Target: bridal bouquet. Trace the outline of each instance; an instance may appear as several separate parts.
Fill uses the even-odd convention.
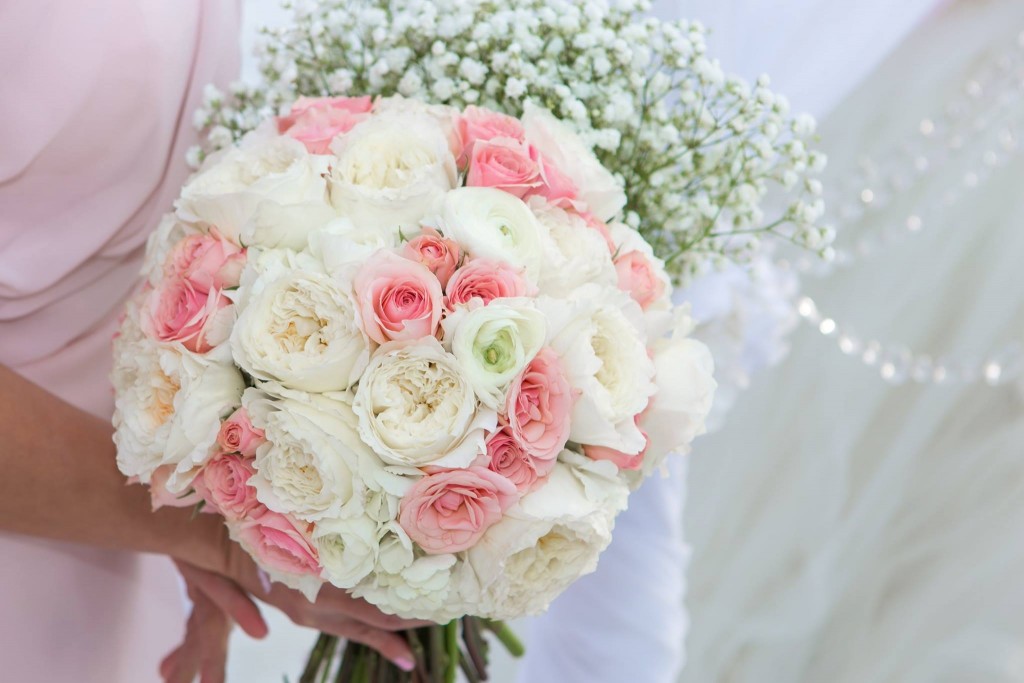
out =
[[[409,632],[419,670],[406,675],[353,644],[336,676],[340,680],[453,680],[459,666],[472,681],[486,677],[481,626],[506,635],[498,620],[540,612],[575,579],[593,570],[632,488],[703,430],[715,384],[708,349],[688,336],[691,326],[686,307],[672,307],[665,265],[636,230],[618,219],[627,200],[621,180],[609,173],[575,132],[540,105],[527,103],[520,118],[475,106],[456,108],[400,97],[339,96],[301,99],[204,162],[148,243],[144,288],[130,303],[115,345],[116,437],[121,472],[150,487],[156,504],[195,504],[224,518],[232,536],[272,578],[313,597],[325,581],[402,617],[427,619],[447,626]],[[335,639],[322,635],[303,680],[329,675],[337,648]]]

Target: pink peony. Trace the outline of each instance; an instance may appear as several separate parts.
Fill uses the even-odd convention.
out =
[[[253,426],[246,410],[243,406],[237,410],[226,420],[222,423],[217,438],[218,445],[227,453],[237,453],[250,458],[255,456],[256,448],[265,441],[263,431]]]
[[[487,442],[488,469],[499,474],[513,483],[521,494],[525,494],[534,488],[539,480],[548,475],[556,463],[556,459],[542,460],[534,458],[527,452],[513,434],[510,428],[506,426],[490,435]]]
[[[221,290],[238,286],[246,258],[246,251],[236,244],[222,237],[214,227],[209,234],[188,236],[177,244],[169,256],[166,270],[170,276],[176,276],[189,280],[197,291],[205,293],[215,290]]]
[[[231,303],[219,290],[203,292],[194,285],[191,280],[178,276],[172,276],[163,280],[158,288],[151,290],[147,296],[141,320],[143,330],[146,335],[161,342],[179,342],[187,349],[195,353],[205,353],[224,340],[220,338],[223,332],[217,324],[216,313]]]
[[[503,514],[517,499],[517,490],[513,483],[491,470],[476,465],[466,469],[446,470],[425,476],[414,485],[401,500],[399,522],[408,535],[428,554],[440,554],[458,552],[472,547],[488,528],[500,520]]]
[[[472,148],[466,182],[467,186],[492,187],[500,189],[521,199],[528,191],[541,186],[541,177],[540,168],[535,157],[524,143],[510,138],[495,138],[487,141],[477,141]]]
[[[638,251],[630,251],[617,257],[614,262],[618,277],[618,284],[619,288],[630,293],[633,299],[637,301],[644,310],[663,296],[665,291],[665,282],[658,276],[653,265],[648,257]]]
[[[574,395],[557,354],[549,346],[541,349],[510,386],[506,400],[507,418],[511,432],[527,453],[536,459],[554,461],[565,446],[570,433],[570,417],[574,401]]]
[[[487,141],[497,138],[508,138],[521,142],[525,140],[525,132],[520,121],[516,118],[477,106],[468,106],[459,117],[458,124],[459,139],[463,152],[459,160],[459,166],[464,168],[469,161],[473,151],[474,144],[479,141]]]
[[[242,522],[239,531],[239,539],[255,556],[259,563],[283,573],[297,575],[319,575],[320,571],[317,554],[310,537],[313,525],[296,521],[287,516],[261,508],[256,515]]]
[[[367,335],[375,341],[382,344],[390,340],[410,340],[435,335],[441,317],[443,296],[439,280],[428,268],[419,263],[382,250],[377,252],[359,269],[354,279],[354,289]]]
[[[583,450],[585,455],[594,460],[607,460],[612,461],[615,465],[621,469],[630,470],[637,470],[641,468],[646,454],[649,441],[646,431],[640,429],[646,442],[643,450],[636,454],[628,454],[604,446],[584,445]],[[638,425],[641,416],[639,415],[635,419]]]
[[[288,115],[277,119],[278,132],[293,138],[304,144],[309,152],[315,154],[328,154],[330,144],[336,136],[347,132],[366,117],[372,106],[372,98],[367,96],[353,98],[341,97],[299,98],[293,105]]]
[[[478,258],[470,261],[455,272],[448,284],[446,291],[446,306],[452,311],[456,306],[467,304],[474,298],[479,298],[486,304],[496,299],[513,297],[532,296],[536,293],[534,288],[529,285],[521,270],[514,267],[507,263],[484,258]]]
[[[211,508],[230,520],[241,520],[254,513],[261,505],[256,498],[256,489],[247,483],[255,473],[251,458],[230,454],[219,454],[209,461],[202,469],[193,482],[196,490]]]
[[[420,234],[412,239],[404,245],[402,254],[406,258],[421,263],[436,276],[442,287],[445,287],[458,266],[460,259],[461,251],[457,242],[443,237],[435,228],[425,227]]]

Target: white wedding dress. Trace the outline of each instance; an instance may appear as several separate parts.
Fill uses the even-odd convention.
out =
[[[688,598],[691,618],[686,683],[907,683],[1024,681],[1024,402],[1017,386],[887,384],[855,357],[843,357],[833,340],[804,329],[795,336],[788,361],[759,379],[737,404],[724,431],[700,443],[690,461],[690,492],[686,526],[693,549]],[[892,52],[869,72],[861,84],[824,118],[820,136],[831,161],[826,181],[840,188],[866,157],[881,160],[923,130],[959,149],[944,165],[935,163],[885,206],[857,221],[839,243],[850,244],[925,206],[921,231],[821,281],[805,277],[804,287],[827,315],[869,337],[956,359],[985,354],[1024,336],[1023,158],[1013,150],[1024,130],[1024,4],[1018,0],[964,0],[933,10]],[[970,130],[957,142],[926,123],[941,121],[946,104],[966,91],[990,110],[1003,112],[992,131]],[[1015,71],[1004,88],[985,90],[970,75],[1003,64]],[[876,17],[879,36],[890,32],[885,15]],[[775,84],[800,80],[783,69]],[[873,189],[876,201],[887,191],[882,185],[849,190]]]

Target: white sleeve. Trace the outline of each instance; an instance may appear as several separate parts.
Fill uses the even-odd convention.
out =
[[[618,517],[611,545],[601,556],[597,571],[580,579],[560,596],[545,615],[526,621],[526,654],[519,671],[519,683],[621,683],[626,680],[647,683],[675,683],[685,659],[684,642],[688,621],[683,601],[689,549],[684,541],[682,520],[685,495],[685,458],[673,456],[668,460],[670,475],[664,479],[656,474],[630,497],[630,508]]]

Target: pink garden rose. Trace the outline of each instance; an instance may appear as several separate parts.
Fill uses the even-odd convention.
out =
[[[460,158],[459,166],[463,168],[467,165],[472,155],[474,144],[478,141],[487,141],[497,138],[508,138],[521,142],[525,140],[525,132],[519,119],[484,108],[473,106],[468,106],[459,117],[458,124],[459,138],[463,152]]]
[[[510,428],[506,426],[492,434],[487,441],[488,468],[506,478],[515,485],[520,494],[525,494],[534,488],[538,480],[548,475],[556,462],[555,457],[548,460],[537,459],[531,456],[513,434]]]
[[[315,154],[328,154],[330,144],[336,136],[347,132],[364,119],[372,107],[372,99],[368,96],[362,97],[323,97],[315,98],[301,97],[293,105],[288,115],[277,119],[279,133],[293,138],[304,144],[309,152]]]
[[[300,575],[318,575],[320,571],[317,554],[309,534],[313,525],[296,521],[287,516],[263,508],[254,516],[242,522],[239,531],[239,540],[251,550],[260,564],[287,574]]]
[[[241,520],[254,513],[261,505],[256,498],[256,489],[247,483],[255,473],[252,463],[252,459],[232,454],[218,454],[206,464],[193,482],[193,486],[211,508],[230,520]]]
[[[201,501],[201,496],[196,492],[184,494],[175,494],[167,490],[166,485],[168,479],[175,469],[175,465],[168,464],[157,467],[151,475],[149,485],[152,507],[154,511],[162,507],[192,507]]]
[[[630,293],[633,299],[637,301],[644,310],[663,296],[665,291],[665,283],[657,274],[649,258],[639,251],[630,251],[617,257],[614,262],[618,277],[619,288]]]
[[[442,287],[445,287],[458,266],[460,259],[461,251],[457,242],[443,237],[435,228],[425,227],[418,236],[414,237],[404,245],[402,254],[408,259],[421,263],[436,276]]]
[[[366,334],[375,341],[382,344],[390,340],[408,340],[435,335],[441,317],[443,297],[439,280],[426,266],[383,250],[375,253],[359,270],[354,279],[354,288]]]
[[[628,470],[637,470],[641,468],[647,451],[647,447],[649,440],[647,433],[641,428],[641,432],[645,440],[645,446],[638,454],[627,454],[605,446],[584,445],[583,450],[585,455],[594,460],[608,460],[612,462],[621,469]],[[635,419],[639,426],[640,415],[639,414]]]
[[[147,296],[141,319],[143,331],[147,336],[162,342],[179,342],[189,351],[202,354],[225,340],[229,331],[224,329],[217,317],[217,313],[231,303],[219,290],[201,291],[188,279],[178,276],[172,276],[164,279],[156,289],[151,290]]]
[[[565,446],[570,433],[570,417],[574,401],[574,395],[556,352],[548,347],[541,349],[510,386],[506,399],[506,411],[510,431],[528,454],[538,460],[554,461]]]
[[[488,528],[500,520],[503,514],[517,499],[517,491],[514,484],[495,472],[479,466],[473,466],[467,469],[446,470],[427,475],[417,481],[401,500],[399,522],[410,538],[429,554],[441,554],[458,552],[472,547]]]
[[[226,420],[222,423],[217,438],[217,443],[225,453],[237,453],[250,458],[255,456],[256,448],[265,441],[263,431],[253,426],[245,408],[241,407]]]
[[[541,185],[540,167],[534,153],[523,143],[511,138],[495,138],[487,141],[477,141],[472,148],[466,180],[466,186],[491,187],[500,189],[520,198]]]
[[[584,220],[589,228],[597,231],[605,241],[610,254],[615,254],[619,248],[615,243],[608,225],[589,212],[586,212],[580,215]]]
[[[486,304],[496,299],[513,297],[532,296],[537,292],[529,284],[520,270],[505,262],[484,258],[478,258],[470,261],[455,272],[448,284],[446,291],[446,305],[450,311],[457,306],[467,304],[474,298],[479,298]]]
[[[222,290],[238,286],[246,258],[246,251],[236,244],[222,237],[214,227],[208,234],[188,236],[177,244],[169,257],[167,267],[168,275],[181,277],[190,281],[196,290],[205,293],[215,290]]]
[[[551,203],[564,209],[575,209],[579,191],[573,181],[559,169],[545,160],[541,159],[541,183],[528,191],[527,196],[539,196],[545,198]]]

